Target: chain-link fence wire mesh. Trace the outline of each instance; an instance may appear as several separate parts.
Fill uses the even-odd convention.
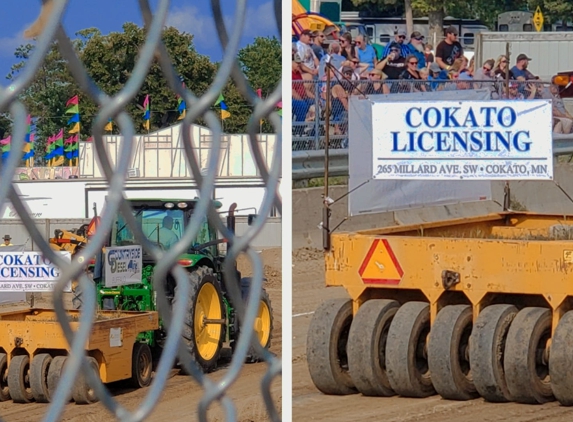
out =
[[[205,390],[196,411],[199,421],[206,421],[208,407],[217,400],[225,411],[227,420],[236,420],[236,407],[226,392],[238,377],[250,347],[254,347],[268,366],[259,386],[270,420],[280,420],[280,416],[271,396],[270,383],[281,375],[281,360],[261,347],[254,334],[254,325],[261,296],[263,273],[261,258],[250,246],[252,239],[260,232],[274,204],[282,215],[278,185],[281,174],[281,118],[274,110],[281,97],[281,82],[265,100],[259,99],[242,72],[236,58],[246,18],[246,0],[238,0],[230,34],[224,22],[220,1],[212,0],[210,4],[224,56],[210,88],[199,98],[191,91],[182,87],[161,37],[171,1],[160,0],[153,13],[147,0],[138,0],[147,30],[147,35],[131,77],[120,92],[111,98],[101,91],[86,71],[61,23],[69,0],[43,0],[40,16],[24,35],[37,38],[36,49],[20,76],[7,87],[0,87],[0,112],[8,112],[13,120],[12,143],[10,156],[0,167],[0,181],[11,181],[21,159],[27,127],[27,109],[17,97],[32,81],[51,45],[55,41],[72,74],[85,94],[89,95],[100,107],[92,129],[98,159],[109,185],[109,193],[98,229],[88,245],[69,262],[53,251],[34,223],[12,183],[0,183],[0,205],[9,200],[44,255],[62,270],[53,292],[54,309],[70,348],[68,360],[43,421],[60,421],[74,381],[82,370],[99,399],[117,419],[126,422],[145,420],[157,404],[177,358],[187,371]],[[157,263],[154,272],[153,285],[157,295],[157,306],[168,333],[153,381],[139,407],[133,413],[117,402],[98,377],[88,369],[84,347],[91,331],[96,311],[96,291],[81,264],[100,251],[111,228],[114,216],[121,212],[138,241]],[[123,142],[116,167],[110,162],[103,139],[104,127],[111,117],[117,122],[126,140],[132,140],[135,133],[133,122],[124,110],[126,105],[137,94],[154,59],[159,61],[170,88],[184,99],[188,107],[182,126],[186,158],[200,190],[200,197],[190,222],[179,242],[167,251],[162,251],[147,239],[133,216],[132,208],[122,194],[133,150],[133,142]],[[226,289],[237,309],[241,333],[230,364],[222,377],[216,382],[202,372],[181,341],[187,302],[177,301],[170,309],[163,282],[170,271],[177,281],[182,297],[187,297],[190,289],[186,271],[176,263],[178,258],[197,235],[202,221],[206,215],[228,241],[227,256],[224,266]],[[259,216],[242,237],[235,236],[223,223],[211,201],[219,158],[222,131],[218,116],[210,109],[230,76],[254,109],[247,130],[254,159],[266,186],[265,196],[259,208]],[[206,171],[202,172],[197,162],[191,140],[190,126],[201,116],[214,134]],[[78,280],[83,294],[83,306],[79,320],[79,330],[72,332],[64,306],[64,289],[70,280]],[[273,124],[278,139],[271,165],[267,168],[257,140],[258,125],[261,118],[266,118]],[[242,299],[234,263],[240,254],[246,254],[251,263],[252,278],[249,296],[245,304]],[[274,0],[274,19],[281,34],[281,4]]]
[[[511,79],[507,85],[505,80],[478,80],[461,78],[453,80],[428,79],[420,80],[346,80],[339,77],[331,79],[330,124],[329,147],[333,149],[343,149],[348,147],[348,96],[353,95],[366,97],[370,95],[385,94],[396,94],[418,92],[444,91],[470,89],[489,89],[491,101],[503,99],[523,100],[544,98],[552,100],[554,111],[554,133],[570,133],[573,129],[573,120],[566,110],[557,85],[535,80],[524,81]],[[322,150],[325,146],[326,122],[326,80],[312,80],[308,81],[292,80],[292,103],[293,123],[292,134],[293,151],[308,150]]]

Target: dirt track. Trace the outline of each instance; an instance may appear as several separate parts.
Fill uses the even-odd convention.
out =
[[[178,370],[173,370],[163,394],[153,412],[145,421],[168,421],[172,422],[197,420],[197,406],[202,396],[202,390],[195,381],[188,377],[178,374]],[[267,369],[266,363],[244,365],[237,380],[228,391],[236,407],[237,420],[242,422],[268,421],[265,405],[261,397],[260,383]],[[266,287],[271,299],[274,317],[273,338],[270,350],[280,357],[282,344],[282,319],[281,300],[282,286],[281,249],[264,250],[261,254],[265,268],[265,275],[268,281]],[[0,403],[0,417],[7,422],[33,422],[43,420],[48,405],[38,404],[15,404],[11,402]],[[77,405],[71,403],[66,406],[61,422],[94,422],[115,420],[102,404],[86,405]],[[118,402],[130,410],[136,410],[150,389],[132,390],[120,384],[110,386],[110,390]],[[271,393],[280,415],[282,407],[281,377],[276,377],[271,386]],[[224,412],[220,405],[214,404],[208,412],[208,421],[221,421],[226,420]],[[214,381],[221,378],[227,373],[224,367],[211,374]],[[239,268],[245,276],[250,270],[239,260]]]
[[[537,406],[512,403],[498,404],[487,403],[482,399],[463,402],[443,400],[438,395],[423,399],[412,399],[399,397],[385,398],[365,397],[357,394],[348,396],[327,396],[319,392],[313,385],[307,368],[306,357],[306,336],[313,312],[325,299],[347,297],[344,288],[324,288],[324,267],[321,250],[299,249],[293,252],[293,421],[321,420],[328,421],[382,420],[388,422],[408,421],[443,422],[451,421],[462,422],[503,421],[519,422],[540,421],[563,422],[573,420],[573,408],[562,407],[556,402]]]

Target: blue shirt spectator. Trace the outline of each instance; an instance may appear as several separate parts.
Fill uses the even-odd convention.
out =
[[[371,45],[367,44],[363,36],[358,35],[355,39],[356,50],[358,57],[360,63],[364,63],[369,66],[365,69],[368,71],[373,70],[377,63],[376,51]]]
[[[410,52],[410,47],[405,43],[406,35],[406,31],[400,28],[395,34],[395,39],[387,44],[384,49],[382,55],[381,59],[385,58],[389,55],[392,48],[398,47],[400,50],[401,57],[406,57]]]
[[[426,67],[426,61],[424,51],[424,45],[423,43],[424,37],[419,31],[415,31],[411,34],[410,41],[407,45],[409,49],[409,54],[413,54],[417,58],[418,62],[418,69],[422,69]]]
[[[429,70],[428,80],[431,81],[430,86],[431,90],[434,91],[445,88],[446,83],[442,82],[436,82],[439,81],[448,81],[449,79],[446,71],[441,69],[438,64],[434,62],[430,65]]]
[[[527,55],[523,54],[519,54],[517,57],[515,66],[511,68],[511,73],[515,79],[522,76],[526,80],[535,79],[539,79],[532,74],[529,70],[527,70],[528,63],[531,59]]]

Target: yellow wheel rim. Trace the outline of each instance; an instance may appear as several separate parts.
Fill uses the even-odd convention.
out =
[[[254,330],[262,347],[266,347],[269,341],[271,328],[271,316],[269,307],[265,301],[261,300],[257,316],[255,322]]]
[[[213,284],[209,283],[205,283],[198,293],[195,310],[194,319],[194,324],[195,340],[198,353],[203,359],[208,361],[214,357],[218,351],[222,329],[222,325],[218,323],[205,323],[206,319],[223,319],[219,295]]]

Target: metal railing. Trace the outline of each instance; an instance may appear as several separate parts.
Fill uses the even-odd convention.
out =
[[[463,79],[447,80],[432,79],[416,80],[383,80],[379,81],[363,80],[344,80],[340,77],[331,81],[332,91],[330,108],[329,149],[348,149],[348,96],[367,96],[377,94],[399,95],[403,93],[458,90],[467,89],[490,89],[490,100],[509,99],[528,99],[553,98],[554,108],[563,106],[563,100],[559,98],[557,86],[538,81],[511,81],[507,87],[505,80],[467,80]],[[325,80],[302,81],[294,80],[292,84],[293,97],[292,104],[293,115],[292,122],[292,151],[324,150],[325,145],[326,123],[326,84]],[[573,119],[554,117],[554,134],[560,134],[559,138],[573,140]]]
[[[281,97],[281,82],[264,101],[258,98],[238,66],[236,58],[245,23],[247,0],[238,0],[231,34],[226,28],[220,3],[214,0],[211,4],[220,42],[225,52],[212,84],[200,99],[181,85],[161,38],[170,2],[161,0],[152,14],[148,0],[138,1],[148,32],[131,77],[120,92],[112,97],[101,91],[87,73],[61,23],[69,0],[44,0],[41,15],[28,32],[28,36],[37,38],[36,49],[22,72],[8,87],[0,86],[0,112],[8,112],[13,120],[12,151],[23,151],[27,128],[26,119],[28,112],[18,96],[30,85],[54,40],[80,88],[98,104],[99,111],[93,125],[92,133],[102,171],[109,184],[108,203],[102,214],[99,229],[85,249],[70,262],[65,261],[53,251],[30,217],[14,186],[10,183],[0,183],[0,206],[7,200],[11,201],[34,242],[47,258],[63,270],[53,293],[55,313],[71,349],[66,366],[43,421],[58,421],[62,416],[73,381],[82,371],[103,405],[120,421],[141,421],[147,418],[158,403],[176,358],[183,362],[186,371],[204,390],[196,415],[200,421],[207,421],[207,408],[217,400],[225,411],[228,420],[236,420],[236,409],[227,391],[237,378],[252,342],[269,366],[261,381],[261,392],[268,416],[273,421],[281,419],[270,393],[271,382],[281,374],[281,361],[269,352],[262,350],[253,333],[263,282],[263,268],[261,259],[251,246],[251,241],[260,232],[274,204],[282,214],[281,200],[278,193],[281,164],[281,118],[274,110]],[[113,218],[118,212],[122,213],[138,240],[157,262],[153,281],[160,315],[168,330],[168,336],[152,383],[143,401],[135,411],[130,411],[116,401],[99,379],[88,368],[84,348],[92,327],[96,310],[96,292],[83,270],[82,262],[100,251],[107,232],[111,230]],[[134,219],[130,204],[122,199],[122,192],[134,152],[135,127],[125,108],[138,92],[155,57],[159,61],[170,88],[185,100],[188,108],[182,127],[184,152],[192,174],[200,189],[200,197],[189,225],[180,241],[168,251],[162,252],[146,238]],[[206,214],[229,241],[228,258],[224,267],[227,289],[238,308],[241,335],[229,366],[217,382],[200,371],[181,341],[186,303],[182,300],[170,310],[162,281],[170,270],[181,287],[181,296],[187,297],[189,290],[186,273],[176,262],[179,256],[196,236]],[[259,216],[242,236],[234,236],[222,223],[211,203],[212,193],[220,158],[222,131],[218,116],[210,109],[229,78],[233,78],[240,92],[255,108],[247,130],[254,159],[267,188],[259,210]],[[83,293],[83,305],[79,329],[74,333],[71,329],[64,306],[64,289],[70,280],[78,279]],[[190,138],[190,127],[201,116],[212,131],[212,147],[204,168],[196,161],[194,147]],[[271,166],[267,166],[257,141],[258,121],[267,117],[278,135]],[[243,303],[232,263],[241,252],[248,256],[253,273],[248,303]],[[117,122],[126,141],[121,144],[116,162],[112,164],[105,153],[104,128],[110,118]],[[22,157],[21,153],[11,153],[7,161],[0,165],[0,181],[10,181]],[[275,19],[280,32],[280,1],[274,0]]]

